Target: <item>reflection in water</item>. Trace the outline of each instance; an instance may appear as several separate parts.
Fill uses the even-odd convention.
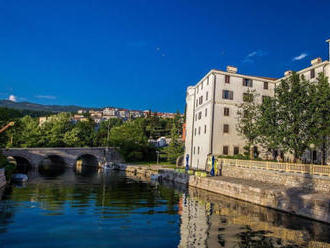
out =
[[[62,158],[58,156],[54,155],[53,156],[49,156],[41,161],[41,163],[39,166],[39,171],[40,175],[45,177],[54,178],[64,174],[65,170],[65,164]]]
[[[143,177],[114,171],[99,171],[93,167],[83,167],[74,169],[66,169],[64,173],[53,175],[49,173],[45,176],[33,176],[25,188],[18,188],[14,186],[7,187],[5,191],[0,191],[2,201],[0,201],[0,244],[6,244],[7,247],[190,247],[328,247],[330,240],[328,236],[330,229],[327,225],[278,212],[204,191],[190,188],[172,183],[154,184],[147,183]]]
[[[179,202],[181,219],[181,236],[180,247],[330,247],[330,226],[328,225],[269,209],[208,192],[192,188],[189,188],[188,193],[183,195]]]

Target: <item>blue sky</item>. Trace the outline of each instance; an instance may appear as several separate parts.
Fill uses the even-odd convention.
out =
[[[226,65],[238,66],[240,73],[260,76],[279,77],[288,69],[297,70],[309,65],[311,59],[319,56],[327,60],[328,50],[325,40],[330,38],[330,0],[320,0],[235,1],[153,0],[123,0],[119,1],[93,0],[23,0],[0,0],[0,99],[7,99],[11,94],[19,101],[30,101],[45,104],[78,105],[94,107],[115,106],[135,109],[173,112],[177,110],[184,111],[186,87],[195,83],[212,68],[225,69]]]

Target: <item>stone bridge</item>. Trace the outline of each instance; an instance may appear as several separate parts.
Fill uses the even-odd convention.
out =
[[[75,148],[19,148],[1,149],[3,155],[9,157],[13,157],[17,163],[23,162],[24,163],[29,163],[33,167],[38,167],[44,159],[50,159],[51,161],[63,163],[68,167],[74,167],[78,159],[83,161],[83,164],[93,165],[96,166],[100,166],[107,162],[122,162],[123,160],[120,155],[118,151],[114,148],[97,147],[83,148],[79,148],[73,147]]]

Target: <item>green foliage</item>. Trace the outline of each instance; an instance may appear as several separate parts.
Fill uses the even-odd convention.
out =
[[[310,83],[294,72],[288,79],[282,80],[275,90],[275,94],[277,122],[277,136],[283,150],[292,153],[294,156],[295,160],[300,158],[304,152],[308,147],[312,137],[311,129],[312,123],[310,103],[311,99],[309,92]]]
[[[5,174],[7,182],[9,180],[10,180],[12,174],[15,170],[16,169],[16,165],[11,163],[9,163],[9,162],[5,156],[4,157],[0,151],[0,168],[4,168],[5,170]]]
[[[330,139],[327,137],[330,137],[330,85],[327,77],[322,73],[318,77],[316,83],[310,86],[310,102],[309,102],[312,121],[311,129],[312,135],[312,143],[319,147],[322,153],[322,164],[326,164],[327,151],[328,151]]]
[[[95,134],[94,145],[102,147],[103,146],[110,146],[109,136],[110,132],[113,127],[117,127],[121,125],[122,125],[123,121],[121,119],[113,118],[115,119],[110,119],[106,121],[101,122],[99,127]]]
[[[245,138],[250,151],[253,144],[259,144],[269,151],[273,151],[280,150],[284,152],[288,152],[294,155],[295,160],[300,159],[305,151],[313,144],[322,151],[322,163],[325,164],[326,160],[326,155],[329,145],[330,127],[330,86],[327,78],[321,73],[315,82],[308,82],[303,76],[293,73],[290,77],[280,82],[275,89],[275,93],[273,98],[264,98],[261,106],[251,101],[244,102],[240,107],[238,112],[239,120],[237,129]]]
[[[4,114],[0,116],[0,120],[6,124],[10,121],[15,120],[15,126],[10,128],[0,135],[0,139],[2,146],[13,147],[71,147],[114,146],[119,148],[121,153],[127,161],[156,161],[156,148],[149,144],[148,139],[153,138],[157,139],[162,136],[170,136],[170,130],[174,128],[178,135],[181,131],[182,119],[179,113],[172,119],[159,118],[158,116],[152,116],[145,118],[139,118],[123,123],[122,119],[112,119],[102,122],[98,127],[88,115],[86,121],[73,122],[71,113],[61,113],[48,117],[47,121],[40,125],[38,119],[29,115],[22,117],[20,111],[0,108],[0,114],[2,110]],[[172,154],[178,154],[174,149]],[[176,144],[170,148],[176,148]]]
[[[120,152],[124,157],[128,161],[140,161],[144,159],[148,160],[155,157],[155,151],[152,146],[150,146],[148,142],[148,138],[145,132],[145,124],[143,119],[136,119],[136,120],[125,122],[122,126],[113,127],[110,132],[110,144],[115,147],[118,147]]]
[[[246,94],[246,101],[239,106],[237,114],[238,118],[238,123],[236,127],[237,130],[239,134],[245,138],[247,142],[247,150],[249,151],[250,157],[250,158],[254,157],[250,154],[252,154],[252,146],[255,145],[255,144],[260,133],[257,125],[257,121],[259,117],[258,105],[255,100],[258,95],[253,91],[248,90]]]
[[[180,139],[179,141],[178,128],[175,126],[177,125],[173,125],[171,132],[171,141],[169,145],[163,149],[163,152],[165,152],[168,163],[169,162],[173,164],[177,163],[176,162],[176,159],[184,153],[184,145],[182,141]]]

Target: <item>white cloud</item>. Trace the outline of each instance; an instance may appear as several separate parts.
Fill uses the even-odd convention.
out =
[[[35,98],[46,99],[52,99],[50,100],[56,99],[56,96],[46,95],[38,95],[34,97],[37,97]]]
[[[251,58],[259,57],[262,57],[267,55],[269,53],[263,50],[256,50],[251,52],[243,59],[243,63],[252,63],[255,61]]]
[[[12,95],[10,95],[8,99],[9,100],[15,102],[17,101],[16,96]]]
[[[304,57],[307,57],[307,54],[305,53],[301,53],[300,55],[295,57],[291,60],[296,61],[306,58]]]

